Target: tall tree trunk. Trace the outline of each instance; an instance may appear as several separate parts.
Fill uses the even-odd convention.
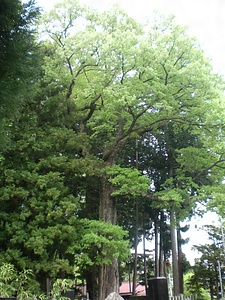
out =
[[[51,281],[50,277],[47,277],[46,280],[46,293],[48,297],[50,296],[51,286]]]
[[[212,278],[211,277],[210,275],[209,285],[210,283],[210,299],[213,300],[214,298],[214,283]],[[212,268],[209,262],[208,263],[208,267],[209,275],[211,272],[211,268]]]
[[[163,237],[164,229],[165,231],[164,224],[164,214],[162,211],[160,214],[160,234],[159,239],[160,237],[159,254],[159,276],[163,277],[163,276],[167,275],[165,273],[165,267],[164,252]]]
[[[107,265],[103,264],[104,265],[100,266],[99,279],[99,294],[98,299],[100,300],[104,300],[110,293],[114,292],[118,293],[119,291],[119,283],[118,264],[118,260],[116,259],[114,259],[111,265]]]
[[[116,202],[115,198],[111,197],[112,189],[112,187],[108,180],[108,176],[106,174],[102,176],[101,181],[101,185],[100,190],[101,188],[100,194],[99,213],[99,217],[101,221],[107,222],[115,225],[117,222],[117,217]]]
[[[86,204],[85,208],[83,209],[84,213],[83,217],[93,220],[94,219],[98,219],[99,217],[99,197],[100,197],[99,193],[100,187],[99,178],[94,176],[87,176],[86,179],[86,194],[85,198],[86,198],[85,204]]]
[[[174,296],[178,296],[180,293],[180,284],[179,277],[178,258],[177,241],[176,224],[177,226],[175,212],[171,209],[170,216],[171,238],[172,259],[173,281],[173,290]],[[174,176],[174,163],[173,154],[171,150],[172,149],[168,149],[168,174],[169,178],[173,178]]]
[[[176,224],[175,217],[175,213],[172,211],[170,215],[171,236],[171,242],[172,256],[172,260],[173,278],[173,290],[174,296],[178,296],[180,292],[180,284],[179,277],[178,260],[177,241],[176,233],[176,229],[175,224]]]
[[[85,274],[85,277],[87,282],[86,286],[87,292],[88,294],[90,299],[98,299],[98,289],[96,288],[98,285],[98,271],[99,271],[97,267],[93,267],[92,265],[92,267],[89,271],[89,268]]]
[[[177,237],[178,253],[178,262],[179,278],[179,283],[180,283],[179,285],[180,289],[179,293],[182,294],[184,293],[184,289],[183,285],[184,287],[183,278],[183,256],[181,240],[182,240],[181,237],[181,233],[179,229],[177,231]]]
[[[158,246],[159,242],[159,238],[158,221],[158,215],[157,218],[156,217],[154,224],[155,222],[155,233],[154,231],[155,235],[155,269],[154,276],[157,277],[159,276],[159,244]]]
[[[135,246],[134,261],[134,265],[133,276],[133,280],[132,295],[135,295],[136,288],[137,274],[137,261],[138,255],[137,251],[138,245],[138,200],[136,200],[135,206],[136,214],[136,218],[135,223],[136,221],[135,230],[135,243],[134,248]]]
[[[91,220],[100,218],[99,217],[99,202],[96,200],[99,200],[99,179],[96,177],[91,176],[87,176],[86,195],[86,206],[84,210],[84,215],[82,216]],[[99,271],[97,266],[93,266],[91,267],[86,269],[85,274],[87,290],[90,299],[98,299],[98,289],[96,288],[98,285],[98,276]]]
[[[119,292],[119,281],[118,264],[118,260],[114,259],[110,265],[104,265],[100,266],[99,275],[99,281],[98,300],[103,300],[112,292]],[[99,216],[101,221],[108,222],[112,224],[116,224],[117,220],[116,204],[115,199],[111,197],[111,193],[112,189],[111,184],[109,183],[107,175],[106,175],[101,178],[101,190],[99,208]],[[95,300],[97,299],[92,299]]]
[[[145,286],[145,290],[146,292],[148,287],[148,283],[147,279],[148,281],[147,275],[148,271],[147,267],[146,252],[146,245],[145,241],[146,241],[145,231],[145,227],[143,224],[143,247],[144,263],[144,280]]]
[[[135,244],[134,263],[133,280],[132,295],[135,295],[136,288],[137,274],[137,261],[138,255],[137,251],[138,245],[138,226],[139,220],[138,216],[139,214],[138,199],[136,199],[135,211],[136,215],[135,222]],[[135,155],[136,165],[136,169],[138,169],[138,139],[136,139],[136,148]]]

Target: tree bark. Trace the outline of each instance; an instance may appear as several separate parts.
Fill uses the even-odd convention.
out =
[[[133,278],[132,295],[135,295],[136,288],[137,276],[137,261],[138,255],[137,251],[138,245],[138,200],[136,199],[135,207],[136,211],[136,216],[135,233],[135,241],[134,246],[135,250],[134,257],[134,263]]]
[[[138,245],[138,226],[139,220],[138,216],[139,214],[138,199],[136,199],[135,208],[136,215],[135,234],[135,241],[134,248],[135,246],[134,261],[133,279],[132,295],[135,295],[136,288],[137,274],[137,261],[138,255],[137,251]],[[136,169],[138,169],[138,139],[136,139]]]
[[[183,255],[181,241],[181,233],[179,229],[177,231],[177,237],[178,253],[178,262],[179,278],[179,283],[180,283],[179,285],[180,289],[179,293],[182,294],[184,294],[184,290],[183,275]]]
[[[119,293],[119,279],[118,264],[118,260],[114,259],[110,265],[104,265],[100,266],[99,275],[99,283],[98,296],[98,300],[104,300],[110,293],[114,292]],[[115,199],[111,197],[112,188],[109,182],[106,173],[101,179],[101,190],[99,208],[99,217],[101,221],[108,222],[112,224],[116,224],[117,220],[116,201]]]
[[[110,293],[114,292],[119,293],[119,283],[118,264],[118,260],[116,259],[114,259],[111,265],[107,265],[103,264],[104,265],[100,266],[99,279],[99,292],[98,299],[100,300],[104,300]]]
[[[163,238],[163,233],[165,229],[164,228],[164,214],[162,211],[160,214],[160,232],[159,239],[160,237],[159,254],[159,276],[162,277],[166,276],[165,267],[164,251]]]
[[[175,213],[173,212],[171,212],[170,216],[171,234],[171,242],[172,256],[172,260],[173,278],[173,290],[174,296],[178,296],[180,292],[180,286],[179,275],[178,262],[177,243],[175,221]]]
[[[145,229],[143,224],[143,247],[144,263],[144,277],[145,289],[147,292],[148,284],[148,280],[147,276],[148,272],[147,265],[146,249],[145,240],[146,242]]]
[[[98,178],[94,176],[87,176],[86,193],[86,199],[85,203],[86,205],[84,209],[83,208],[84,213],[83,217],[93,220],[94,219],[99,219],[99,178]]]
[[[99,218],[99,202],[96,200],[99,200],[99,179],[96,177],[91,176],[87,176],[86,197],[86,199],[83,217],[90,219],[90,220]],[[98,283],[99,270],[98,266],[93,266],[86,269],[85,274],[87,290],[88,295],[89,293],[89,298],[93,300],[98,299],[98,287],[97,289]]]
[[[87,282],[86,286],[87,288],[87,292],[89,296],[89,299],[98,299],[98,289],[96,288],[98,285],[98,271],[99,271],[97,267],[93,267],[92,265],[92,267],[89,271],[89,268],[85,274],[86,282]]]
[[[159,242],[159,238],[158,240],[159,235],[158,224],[158,215],[156,220],[155,218],[154,224],[155,222],[155,233],[154,231],[155,235],[155,269],[154,276],[157,277],[159,276],[159,244],[158,246]]]
[[[108,177],[105,173],[100,180],[101,187],[99,188],[101,189],[100,194],[99,213],[99,217],[101,221],[108,222],[115,225],[117,222],[117,217],[116,202],[115,198],[111,197],[112,189],[112,187],[108,180]]]

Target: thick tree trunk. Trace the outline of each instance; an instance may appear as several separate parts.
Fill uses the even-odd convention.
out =
[[[174,212],[171,212],[170,216],[171,234],[171,242],[172,256],[172,260],[173,278],[173,290],[174,296],[178,296],[180,293],[180,284],[179,277],[178,260],[177,241],[175,223],[175,216]]]
[[[83,210],[84,212],[83,217],[90,219],[90,220],[99,218],[99,201],[98,203],[99,197],[99,179],[96,177],[91,176],[87,176],[86,197],[85,207]],[[98,282],[98,273],[99,271],[97,266],[93,266],[91,267],[86,269],[85,276],[86,280],[87,292],[89,296],[90,299],[95,300],[93,299],[98,299],[98,288],[97,290]]]
[[[99,183],[99,178],[94,176],[87,176],[86,193],[86,199],[85,203],[86,205],[83,209],[84,213],[83,217],[93,220],[94,219],[98,219],[99,217],[99,188],[100,190]]]
[[[103,264],[104,265],[100,266],[99,279],[99,293],[98,300],[104,300],[110,293],[114,292],[118,293],[119,291],[119,278],[118,267],[118,263],[117,259],[114,259],[111,265],[107,265]]]
[[[119,281],[118,262],[115,258],[110,265],[104,265],[100,266],[99,275],[99,291],[98,300],[103,300],[112,292],[119,292]],[[101,178],[101,190],[99,208],[99,216],[101,221],[108,222],[112,224],[116,224],[117,220],[117,216],[116,205],[115,199],[111,197],[111,193],[112,189],[111,185],[108,181],[108,179],[106,175]]]
[[[99,209],[99,217],[101,221],[108,222],[112,224],[116,224],[117,222],[117,217],[116,202],[115,198],[111,197],[112,187],[108,180],[107,174],[101,178],[101,187]]]

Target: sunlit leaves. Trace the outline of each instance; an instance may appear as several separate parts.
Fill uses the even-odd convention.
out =
[[[109,181],[115,188],[113,192],[112,193],[113,196],[120,195],[127,195],[138,196],[146,194],[149,188],[149,179],[145,176],[140,174],[142,173],[136,169],[126,168],[122,168],[117,165],[107,169],[107,174],[110,175]]]
[[[119,259],[123,261],[127,259],[129,254],[129,243],[125,240],[126,236],[126,232],[120,227],[112,224],[99,221],[85,219],[81,221],[81,225],[83,225],[83,233],[79,246],[75,244],[71,247],[71,251],[75,250],[79,247],[79,254],[76,250],[75,258],[75,262],[81,267],[106,264],[111,264],[114,258]]]
[[[39,289],[39,287],[35,281],[34,279],[34,275],[32,271],[33,270],[26,269],[20,272],[18,272],[12,264],[8,264],[4,263],[0,265],[0,282],[1,280],[0,288],[0,292],[1,296],[7,297],[11,297],[15,295],[16,294],[18,300],[29,300],[33,298],[36,294],[36,293]]]

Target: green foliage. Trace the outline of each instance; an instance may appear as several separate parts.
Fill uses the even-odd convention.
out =
[[[199,281],[195,279],[195,276],[193,272],[189,272],[184,275],[184,283],[185,295],[189,296],[194,295],[196,295],[198,300],[211,300],[209,290],[205,289],[204,288]]]
[[[33,272],[30,270],[24,270],[20,272],[18,272],[12,264],[10,264],[2,263],[0,269],[0,295],[4,296],[5,297],[10,297],[16,294],[18,300],[29,300],[33,299],[39,289],[38,283],[35,281]]]
[[[111,264],[113,259],[118,259],[124,261],[128,258],[129,254],[129,245],[126,239],[127,233],[119,226],[104,222],[92,220],[84,219],[81,222],[83,229],[82,235],[80,237],[79,244],[75,244],[70,247],[75,251],[75,263],[82,269],[88,268],[90,266],[97,266],[105,264],[107,265]]]
[[[51,292],[51,297],[52,295],[53,299],[60,300],[64,300],[69,299],[69,298],[61,296],[63,292],[65,292],[73,286],[73,280],[65,279],[57,279],[54,283]]]
[[[39,109],[33,103],[33,107],[25,107],[22,113],[22,121],[15,122],[13,127],[9,127],[11,138],[11,146],[1,154],[5,157],[0,162],[3,171],[0,175],[1,189],[0,187],[1,203],[1,229],[0,238],[1,244],[0,261],[14,263],[18,269],[28,268],[32,270],[45,281],[45,276],[56,277],[63,271],[67,274],[73,274],[73,256],[66,253],[67,247],[76,240],[77,215],[80,208],[80,197],[82,197],[82,184],[74,191],[75,182],[82,182],[84,169],[80,169],[80,165],[76,163],[74,158],[70,162],[65,154],[65,133],[61,130],[61,139],[59,139],[60,131],[56,137],[56,132],[52,130],[50,136],[47,127],[43,130],[37,126],[38,121],[35,109]],[[53,138],[55,143],[51,144]]]
[[[205,193],[206,195],[210,194],[210,200],[208,204],[208,207],[209,211],[216,211],[221,217],[222,219],[224,216],[224,192],[225,194],[224,186],[224,182],[221,183],[223,184],[218,183],[217,186],[212,187],[210,190],[206,188],[205,189]]]
[[[204,245],[195,245],[195,247],[201,255],[199,259],[197,259],[193,268],[193,273],[188,282],[189,286],[189,290],[194,289],[199,293],[204,290],[209,291],[211,298],[216,295],[218,298],[219,296],[221,287],[220,286],[220,282],[219,275],[220,271],[223,279],[224,277],[223,272],[224,272],[222,268],[219,268],[219,264],[223,265],[224,257],[224,251],[223,238],[221,228],[211,225],[205,227],[209,236],[211,243]]]
[[[149,179],[145,176],[140,174],[142,173],[136,169],[126,168],[122,168],[118,165],[114,165],[114,166],[106,169],[107,174],[110,175],[109,181],[114,187],[115,185],[115,191],[112,192],[112,196],[121,195],[127,195],[138,196],[146,194],[148,189],[149,189]]]
[[[36,82],[38,66],[36,63],[38,60],[39,55],[37,51],[35,39],[35,26],[39,13],[38,8],[34,6],[34,1],[30,1],[27,3],[22,5],[21,1],[13,0],[2,0],[0,7],[0,63],[1,67],[0,76],[0,124],[2,127],[5,117],[11,117],[17,115],[19,110],[24,102],[34,94],[32,88]]]
[[[18,300],[32,300],[38,296],[38,299],[45,300],[50,299],[46,294],[40,294],[39,286],[36,280],[35,280],[33,272],[30,270],[26,269],[20,272],[18,272],[12,264],[3,263],[0,268],[0,295],[6,297],[13,297],[15,294]],[[73,286],[73,280],[65,279],[57,279],[53,284],[51,291],[51,297],[57,300],[61,300],[68,299],[67,297],[63,297],[61,293],[65,292]]]
[[[44,281],[46,277],[57,278],[61,273],[73,277],[74,259],[80,268],[89,269],[111,263],[113,259],[126,260],[128,246],[121,228],[108,223],[80,219],[81,215],[96,218],[99,200],[114,204],[118,198],[134,217],[134,200],[139,196],[144,197],[139,209],[145,216],[146,224],[150,225],[148,211],[153,221],[157,218],[160,210],[175,210],[178,218],[183,219],[195,208],[195,200],[215,198],[222,212],[224,153],[224,138],[222,132],[224,121],[224,100],[222,94],[225,84],[212,70],[210,63],[199,46],[196,40],[188,36],[186,30],[170,19],[161,21],[145,29],[116,6],[112,10],[101,13],[88,9],[75,1],[60,2],[49,14],[44,15],[39,28],[44,30],[39,54],[42,58],[42,78],[37,82],[27,74],[33,70],[29,64],[33,57],[33,36],[29,40],[29,22],[32,18],[33,9],[23,12],[22,5],[16,8],[16,15],[22,23],[14,24],[19,31],[18,45],[12,30],[8,30],[9,40],[19,47],[19,54],[27,47],[30,55],[15,56],[20,60],[14,74],[10,66],[15,64],[10,53],[3,66],[9,76],[0,78],[0,93],[6,93],[3,98],[17,101],[19,97],[28,100],[21,111],[21,116],[13,121],[5,120],[5,129],[12,143],[0,155],[0,185],[1,222],[0,227],[0,261],[13,262],[19,269],[30,268]],[[110,199],[101,199],[101,178],[106,176],[113,188]],[[139,171],[134,168],[133,148],[128,148],[137,138],[140,144]],[[35,95],[24,92],[25,85],[32,82],[36,84]],[[134,226],[130,219],[124,226],[132,231]],[[13,18],[4,19],[10,28]],[[126,158],[121,157],[126,146],[128,150]],[[17,89],[22,81],[22,89],[18,96]],[[6,106],[4,113],[10,109]]]

